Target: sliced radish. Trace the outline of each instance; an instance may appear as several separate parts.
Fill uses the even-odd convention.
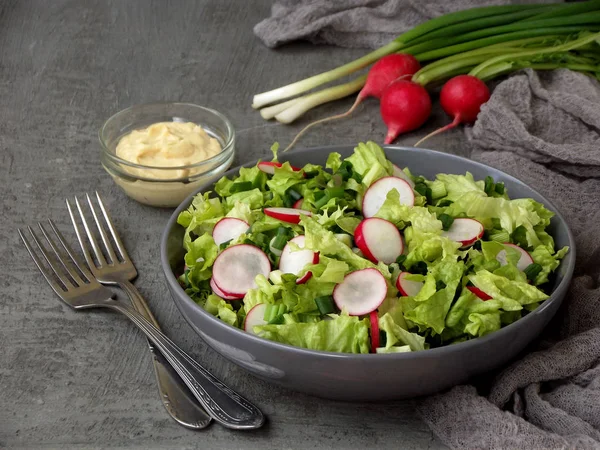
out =
[[[378,316],[378,312],[375,310],[370,313],[371,337],[371,352],[376,354],[376,350],[379,346],[380,342],[380,335],[378,321],[379,317]]]
[[[478,297],[482,300],[484,301],[492,299],[493,298],[480,289],[475,286],[467,286],[468,291],[469,290]]]
[[[284,165],[282,163],[269,161],[258,162],[257,166],[260,170],[268,174],[274,174],[274,169],[276,168],[280,168]],[[301,171],[302,169],[292,166],[291,167],[293,171]]]
[[[504,243],[503,245],[507,247],[511,247],[520,252],[520,257],[517,263],[517,267],[520,271],[524,271],[529,265],[534,263],[533,259],[528,252],[517,245],[510,243]],[[502,266],[508,264],[506,250],[502,250],[497,254],[496,258]]]
[[[370,218],[362,220],[355,230],[354,238],[357,246],[368,259],[375,263],[381,261],[386,264],[390,264],[395,261],[403,252],[403,242],[399,231],[395,225],[386,220],[378,218]]]
[[[212,236],[215,242],[218,246],[233,239],[236,239],[249,229],[249,224],[243,220],[235,218],[230,218],[226,217],[218,221],[213,230]]]
[[[412,189],[415,185],[413,181],[400,167],[395,164],[392,164],[393,168],[393,176],[404,180],[409,184]]]
[[[235,300],[239,298],[235,296],[228,295],[221,290],[216,284],[212,278],[211,278],[210,282],[210,286],[213,292],[218,296],[224,299],[225,300]]]
[[[406,180],[392,176],[379,179],[368,188],[364,195],[362,206],[363,214],[365,218],[373,217],[379,210],[384,203],[387,195],[393,189],[397,189],[400,199],[400,204],[411,206],[414,205],[414,194],[413,190]]]
[[[293,207],[295,209],[302,209],[302,207],[304,199],[302,198],[301,198],[294,202]]]
[[[377,270],[373,268],[368,268],[353,272],[345,276],[344,280],[335,287],[333,293],[333,297],[337,307],[341,310],[345,310],[349,315],[356,316],[366,315],[378,308],[384,300],[387,294],[387,285],[384,276]]]
[[[483,225],[478,220],[467,218],[456,218],[453,222],[448,231],[444,231],[443,235],[451,240],[461,243],[463,247],[470,245],[482,238],[484,231]]]
[[[398,277],[396,281],[396,287],[400,292],[402,296],[406,296],[413,297],[419,293],[422,288],[424,284],[423,282],[408,280],[404,279],[409,275],[412,275],[408,272],[401,272]]]
[[[264,315],[267,308],[267,303],[260,303],[251,308],[247,314],[244,323],[244,331],[253,334],[257,334],[253,331],[253,327],[268,324],[264,319]]]
[[[217,256],[213,265],[213,280],[217,287],[226,295],[238,298],[243,298],[247,291],[257,287],[254,280],[257,275],[262,274],[267,278],[271,270],[270,262],[267,255],[260,249],[252,245],[244,244],[238,244],[226,249]]]
[[[281,207],[268,207],[263,209],[266,215],[285,222],[289,223],[298,224],[300,221],[300,215],[312,216],[311,212],[306,210]]]
[[[297,276],[307,264],[316,264],[319,260],[319,254],[310,250],[294,250],[290,244],[293,243],[301,249],[303,249],[305,245],[305,236],[301,235],[290,240],[283,250],[280,258],[279,269],[284,273],[290,273]],[[312,276],[312,272],[308,272],[297,280],[297,284],[301,284],[306,282]]]

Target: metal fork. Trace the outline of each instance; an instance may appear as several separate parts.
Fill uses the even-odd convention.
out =
[[[113,293],[98,282],[65,242],[52,220],[47,221],[55,236],[54,241],[40,222],[38,223],[41,233],[52,250],[52,254],[43,246],[31,227],[27,227],[37,251],[19,228],[19,234],[35,264],[56,294],[68,305],[76,310],[92,308],[106,308],[118,311],[130,319],[154,344],[162,353],[200,403],[215,421],[228,428],[237,429],[258,429],[264,422],[264,417],[261,411],[247,400],[225,385],[195,361],[133,308],[115,299]],[[43,257],[45,265],[38,255],[38,251]],[[59,241],[60,247],[55,243]]]
[[[117,285],[127,293],[135,309],[157,328],[161,329],[141,294],[130,281],[137,277],[137,271],[118,234],[99,194],[96,192],[97,200],[105,221],[116,245],[119,257],[116,254],[106,232],[99,219],[95,208],[89,196],[85,194],[109,260],[108,262],[104,256],[90,228],[78,199],[74,198],[80,218],[96,257],[97,264],[94,262],[76,219],[70,203],[66,201],[70,217],[87,264],[94,277],[102,284]],[[211,418],[200,406],[193,395],[173,370],[165,359],[154,347],[152,343],[148,341],[159,392],[162,402],[170,416],[183,426],[193,429],[202,429],[210,424]]]

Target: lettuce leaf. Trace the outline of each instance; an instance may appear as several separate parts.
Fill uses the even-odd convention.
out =
[[[447,194],[443,199],[454,202],[467,193],[471,193],[475,195],[486,195],[484,189],[485,183],[482,181],[475,181],[471,173],[467,172],[465,175],[443,174],[438,174],[435,178],[443,183]]]
[[[389,350],[392,347],[399,343],[404,345],[408,345],[412,351],[425,350],[425,337],[419,335],[411,332],[400,326],[392,317],[388,312],[379,318],[379,329],[386,332],[386,344],[385,348]]]
[[[564,247],[554,254],[553,255],[545,245],[539,245],[530,253],[534,263],[542,265],[542,270],[538,275],[534,281],[534,285],[539,285],[548,282],[548,276],[560,266],[560,260],[565,256],[568,251],[568,247]]]
[[[536,303],[547,299],[548,295],[525,281],[513,281],[499,275],[494,274],[485,270],[469,275],[469,280],[476,286],[494,299],[501,301],[503,311],[514,311],[521,310],[524,305]]]
[[[203,306],[206,311],[222,320],[230,325],[234,326],[238,326],[238,317],[237,313],[233,309],[231,303],[224,300],[216,295],[210,294],[206,300]]]
[[[383,177],[392,175],[393,171],[392,163],[388,161],[382,148],[374,142],[369,141],[366,143],[360,143],[355,147],[354,152],[350,157],[346,158],[352,165],[354,171],[362,177],[362,184],[368,187],[375,181]]]
[[[254,329],[261,337],[278,342],[309,349],[334,352],[353,353],[369,353],[370,346],[369,331],[370,327],[367,319],[360,319],[355,316],[329,314],[330,320],[323,320],[312,323],[286,323],[278,325],[273,324],[258,326]]]

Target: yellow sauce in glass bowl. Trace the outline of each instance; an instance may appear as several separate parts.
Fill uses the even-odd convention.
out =
[[[139,177],[161,179],[187,177],[198,173],[200,169],[186,168],[167,171],[158,169],[152,169],[152,167],[160,168],[179,167],[195,164],[208,159],[220,153],[222,148],[218,140],[211,136],[201,127],[195,123],[160,122],[143,129],[133,131],[122,137],[117,146],[115,152],[118,157],[136,164],[149,167],[126,167],[127,172]]]
[[[235,131],[229,119],[216,110],[189,103],[162,102],[136,105],[123,110],[110,117],[100,129],[99,136],[101,147],[101,163],[119,187],[130,197],[139,202],[156,207],[175,207],[205,184],[221,176],[232,164],[235,152]]]

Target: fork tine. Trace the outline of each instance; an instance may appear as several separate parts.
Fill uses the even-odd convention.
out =
[[[53,263],[44,247],[41,244],[34,232],[32,228],[29,226],[27,226],[33,240],[42,254],[49,267],[51,268],[58,280],[62,283],[66,290],[74,287],[73,283],[65,276],[61,272],[54,262]],[[41,271],[43,266],[38,266]],[[46,276],[47,281],[48,280],[49,276]]]
[[[35,251],[29,242],[20,229],[17,230],[29,254],[37,267],[48,283],[58,296],[59,295],[62,299],[62,295],[65,293],[65,289],[56,282],[47,272],[47,271],[41,262]]]
[[[123,260],[130,260],[124,245],[121,240],[112,222],[112,220],[107,210],[104,205],[103,201],[98,192],[96,190],[95,194],[99,205],[110,232],[116,244],[118,250]]]
[[[56,236],[59,242],[70,258],[72,262],[84,276],[85,280],[83,280],[91,283],[95,281],[94,277],[86,266],[75,254],[71,248],[66,242],[59,230],[56,227],[54,223],[51,219],[48,219],[48,223]]]
[[[86,192],[86,197],[94,219],[101,236],[102,241],[111,261],[114,264],[118,264],[119,262],[113,250],[111,242],[109,240],[103,225],[99,220],[94,206],[89,195]]]
[[[98,262],[99,267],[106,265],[106,261],[102,253],[94,236],[89,227],[89,226],[77,197],[75,199],[76,206],[79,212],[81,220],[83,224],[89,241],[92,246],[93,250]],[[81,244],[84,245],[83,241],[80,241]]]
[[[91,268],[95,267],[94,262],[89,252],[88,247],[84,241],[82,233],[76,220],[70,203],[68,199],[65,199],[70,217],[79,243],[85,259],[88,266]],[[86,273],[86,277],[88,276]]]
[[[71,269],[72,265],[70,265],[68,259],[64,253],[57,247],[52,239],[48,235],[46,231],[42,225],[42,223],[38,223],[38,226],[44,237],[45,237],[57,259],[75,283],[80,286],[83,284],[83,280],[79,276],[76,271]],[[54,233],[56,234],[57,229]]]

